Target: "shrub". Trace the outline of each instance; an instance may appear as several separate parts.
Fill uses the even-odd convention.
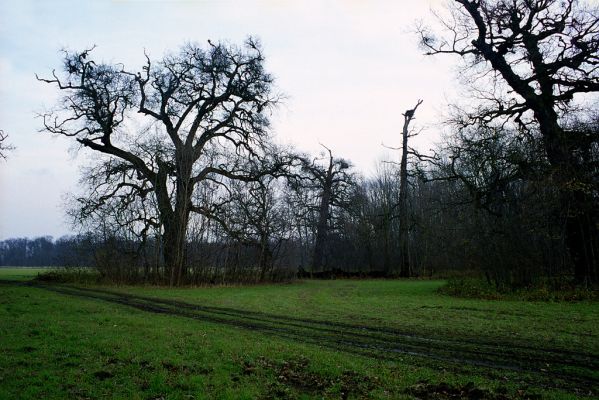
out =
[[[549,280],[542,280],[533,285],[527,287],[514,289],[506,286],[499,286],[492,285],[483,279],[471,278],[456,278],[448,280],[447,284],[439,288],[439,293],[458,297],[497,300],[501,299],[510,300],[537,301],[572,301],[599,300],[599,290],[593,287],[581,288],[565,281]]]

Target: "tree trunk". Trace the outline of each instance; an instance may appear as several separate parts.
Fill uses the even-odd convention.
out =
[[[260,269],[260,282],[263,282],[266,278],[267,273],[269,272],[272,262],[273,254],[271,250],[267,239],[262,239],[260,246],[260,259],[259,263]]]
[[[317,229],[313,258],[313,272],[319,272],[323,265],[326,240],[328,227],[329,209],[329,205],[331,197],[332,184],[329,184],[328,175],[324,186],[319,209],[319,219]]]
[[[333,173],[334,161],[329,149],[330,158],[329,159],[329,166],[322,182],[323,184],[323,188],[319,210],[319,221],[318,221],[316,238],[313,256],[313,271],[319,272],[323,265],[325,247],[328,230],[328,221],[330,210],[330,205],[333,187]]]
[[[383,243],[384,244],[383,249],[383,267],[385,275],[390,275],[390,273],[393,273],[391,266],[390,243],[391,230],[391,226],[389,218],[390,218],[390,212],[386,217],[388,220],[384,222],[383,231],[384,238]]]
[[[175,199],[174,210],[168,193],[167,174],[167,166],[159,161],[159,171],[155,185],[157,197],[158,209],[163,230],[162,240],[165,268],[165,275],[168,279],[170,286],[178,286],[182,283],[185,273],[185,257],[186,237],[191,206],[191,198],[193,191],[193,184],[191,180],[191,163],[180,161],[178,165]]]
[[[596,283],[598,279],[599,233],[597,227],[596,202],[586,184],[588,180],[580,171],[565,132],[559,125],[557,121],[557,114],[552,110],[545,110],[535,113],[544,139],[545,148],[549,162],[554,169],[554,174],[558,187],[560,207],[565,219],[565,241],[574,269],[574,276],[576,283],[584,285]]]
[[[187,226],[188,220],[188,213],[182,213],[178,216],[176,211],[174,217],[168,222],[165,221],[163,238],[164,260],[170,286],[179,286],[184,278],[185,251]]]
[[[402,154],[400,166],[400,174],[399,213],[399,230],[400,260],[399,277],[410,277],[411,273],[410,268],[408,246],[409,227],[407,203],[407,183],[408,173],[407,169],[408,147],[408,131],[409,119],[406,115],[406,121],[402,133]]]
[[[407,110],[404,114],[404,123],[402,131],[402,154],[400,166],[400,182],[399,205],[398,203],[399,212],[400,230],[399,234],[400,256],[400,264],[399,277],[410,277],[412,274],[409,256],[409,220],[407,203],[408,193],[408,173],[407,169],[409,128],[410,122],[414,119],[415,113],[420,104],[422,104],[422,100],[418,100],[417,104],[413,109]]]
[[[574,277],[577,284],[584,285],[594,284],[598,281],[597,271],[599,270],[598,265],[597,256],[599,256],[599,241],[596,223],[597,219],[592,206],[592,197],[581,189],[572,189],[563,194],[562,202],[568,201],[568,205],[564,207],[567,213],[566,217],[565,236],[566,242],[574,268]]]

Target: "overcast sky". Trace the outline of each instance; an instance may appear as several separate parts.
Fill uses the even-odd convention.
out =
[[[48,76],[53,68],[60,68],[60,48],[76,50],[96,44],[96,58],[111,62],[122,62],[130,69],[141,68],[144,48],[154,59],[190,40],[204,45],[207,39],[241,43],[249,34],[261,40],[267,60],[267,68],[276,78],[277,86],[288,98],[273,118],[273,127],[278,141],[292,143],[302,150],[318,152],[320,142],[331,148],[336,155],[348,158],[365,174],[369,174],[386,152],[381,143],[398,146],[403,111],[414,106],[419,98],[425,99],[414,122],[424,129],[416,145],[425,151],[438,136],[436,123],[455,90],[455,68],[457,60],[423,56],[413,32],[416,21],[430,17],[430,9],[442,8],[443,0],[340,0],[336,1],[320,0],[190,0],[54,1],[0,0],[0,128],[10,135],[9,142],[17,147],[6,162],[0,162],[0,240],[10,237],[49,235],[57,237],[72,232],[64,216],[62,198],[65,193],[76,192],[79,167],[86,162],[84,152],[77,156],[70,139],[40,132],[41,122],[35,115],[56,102],[57,94],[51,86],[36,81],[35,73]]]

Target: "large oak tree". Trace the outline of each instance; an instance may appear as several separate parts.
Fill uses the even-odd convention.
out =
[[[428,54],[449,54],[463,57],[476,102],[470,109],[464,110],[456,121],[459,129],[478,125],[501,127],[512,125],[523,137],[532,137],[538,130],[546,158],[551,167],[547,174],[559,195],[565,222],[565,239],[574,267],[575,277],[580,282],[596,280],[599,269],[599,241],[597,227],[597,187],[595,178],[581,155],[587,153],[589,148],[597,145],[598,138],[578,134],[567,127],[566,119],[573,111],[577,96],[599,91],[599,10],[582,1],[572,0],[452,0],[450,7],[450,17],[440,20],[446,31],[439,36],[424,26],[420,29],[421,41]]]
[[[156,210],[156,219],[148,218],[149,223],[157,224],[161,232],[166,277],[172,285],[180,284],[185,276],[184,260],[186,236],[191,212],[204,213],[211,205],[198,203],[194,195],[203,182],[230,180],[252,181],[277,168],[277,161],[267,162],[269,114],[279,97],[273,91],[273,77],[264,70],[264,57],[258,43],[250,38],[241,46],[209,42],[205,49],[195,44],[184,45],[178,52],[166,55],[160,61],[152,61],[146,54],[146,63],[139,72],[126,69],[123,65],[98,62],[93,59],[93,49],[73,53],[65,51],[62,72],[52,72],[52,78],[37,78],[56,87],[63,94],[56,108],[42,116],[47,131],[73,138],[83,147],[102,154],[104,171],[103,179],[97,178],[93,198],[85,207],[101,206],[108,201],[118,202],[125,207],[148,197],[152,197]]]

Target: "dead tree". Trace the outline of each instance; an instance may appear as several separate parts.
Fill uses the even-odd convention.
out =
[[[400,249],[400,262],[399,275],[402,277],[408,277],[412,276],[409,255],[409,231],[410,225],[408,215],[408,159],[410,151],[408,144],[408,140],[410,136],[410,132],[409,128],[410,124],[415,117],[416,110],[421,105],[423,101],[419,100],[414,108],[406,111],[403,115],[404,117],[404,123],[402,131],[402,153],[400,165],[400,186],[399,193],[398,216],[400,223],[399,239]]]

